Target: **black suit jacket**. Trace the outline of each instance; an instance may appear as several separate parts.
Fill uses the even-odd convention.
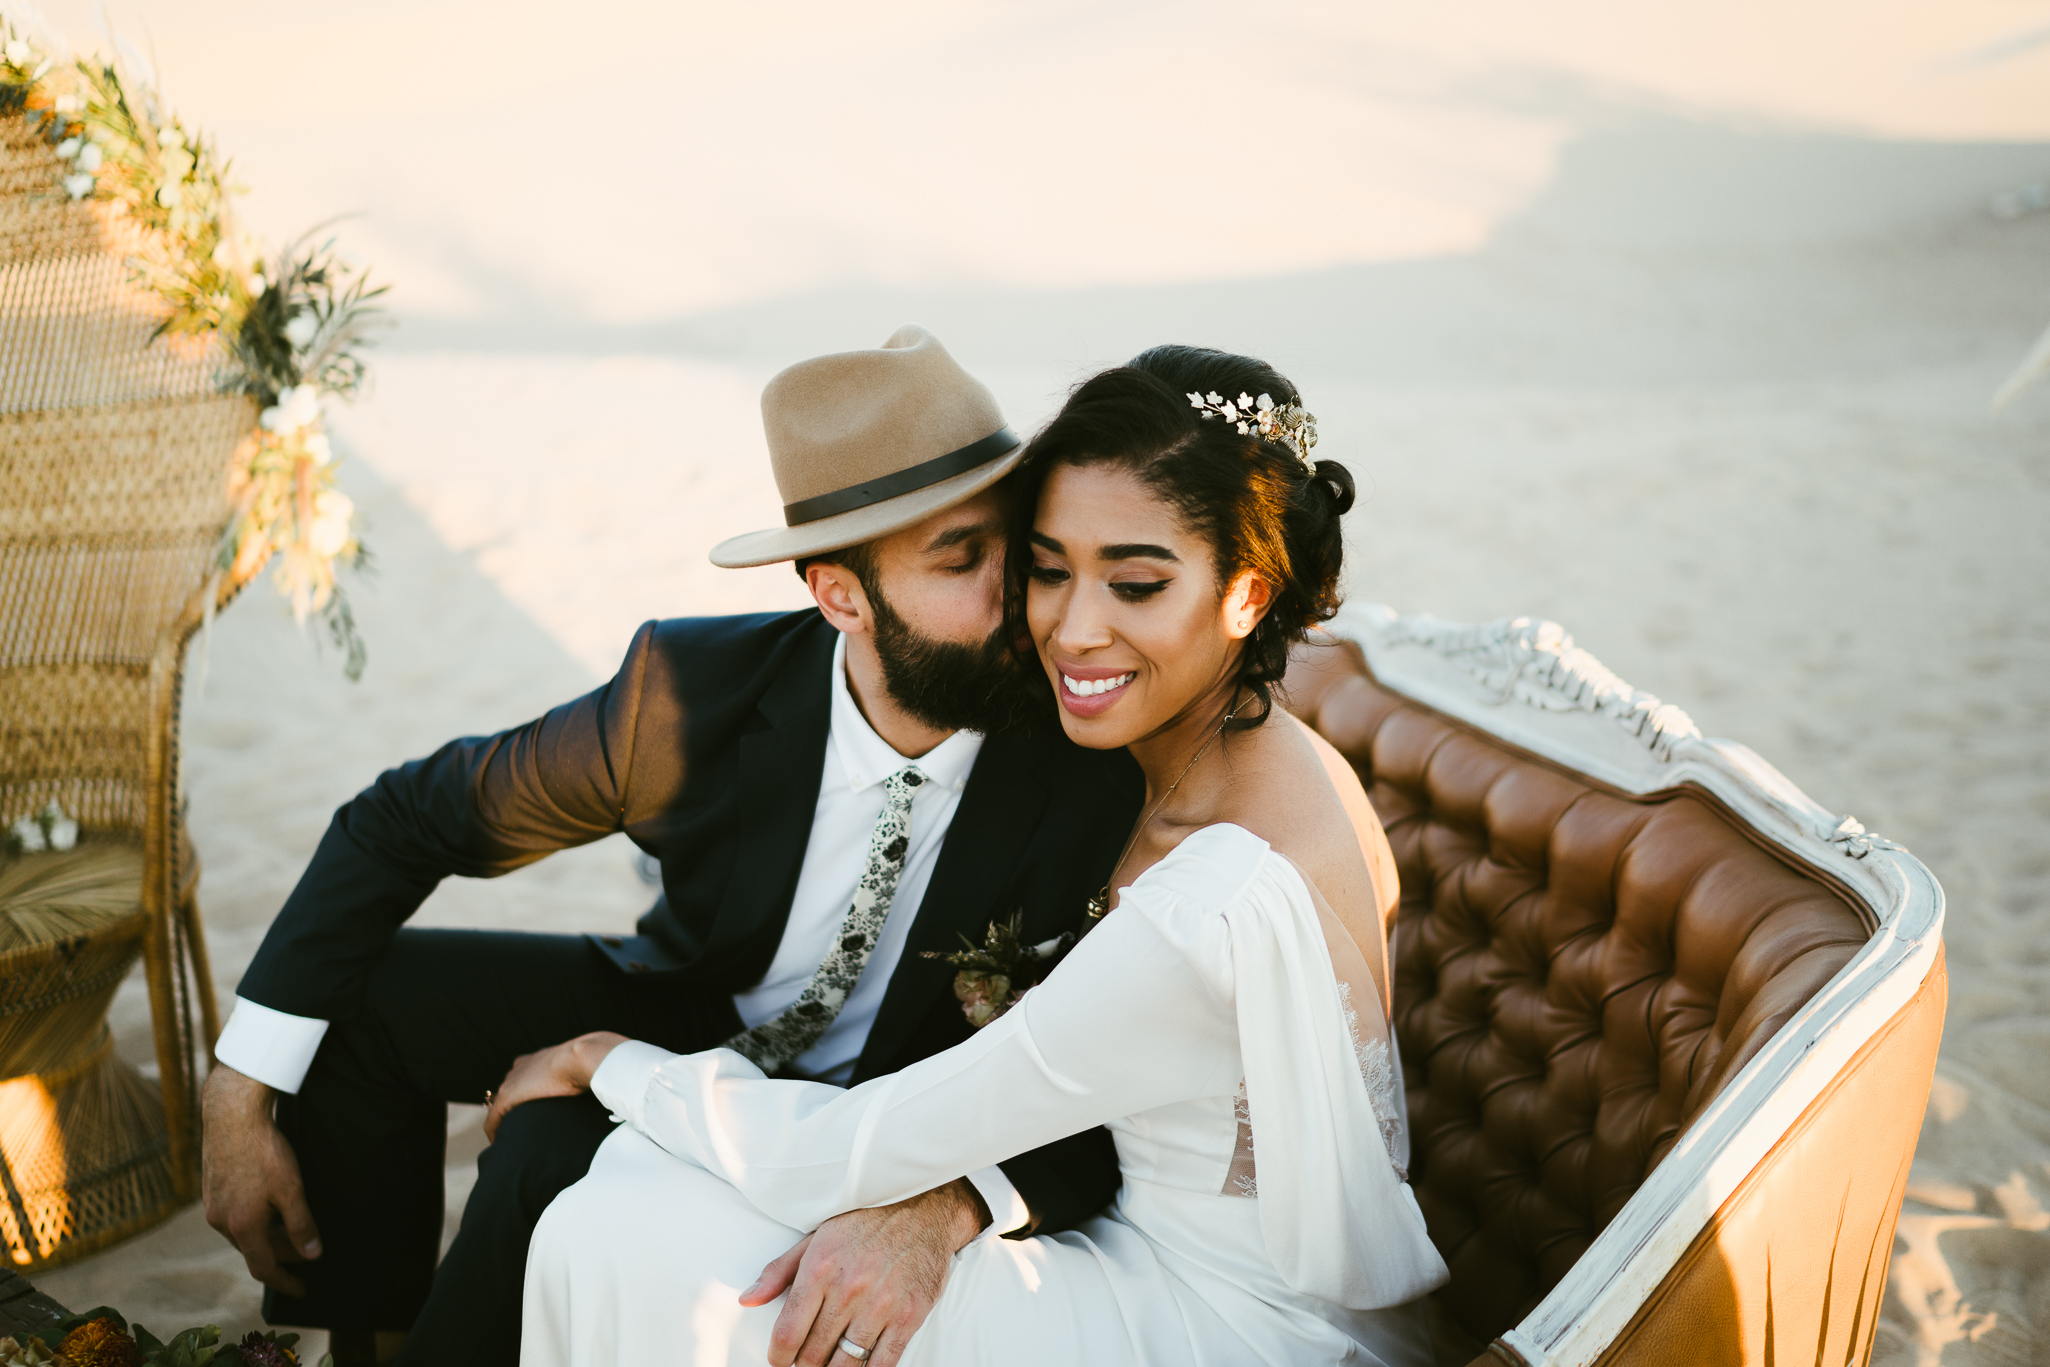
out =
[[[622,972],[664,976],[681,992],[730,997],[764,977],[783,934],[815,811],[829,722],[830,663],[837,633],[815,610],[805,612],[648,622],[636,634],[618,675],[592,693],[500,735],[462,739],[388,772],[340,810],[243,978],[239,995],[281,1011],[335,1021],[355,1014],[370,962],[445,875],[494,876],[620,830],[660,861],[663,892],[632,935],[595,939]],[[1144,785],[1129,755],[1075,747],[1049,716],[1045,726],[991,735],[978,756],[897,968],[855,1069],[855,1082],[896,1070],[965,1039],[970,1031],[950,990],[953,969],[919,955],[979,940],[992,919],[1022,909],[1028,943],[1077,928],[1088,897],[1103,884],[1138,812]],[[1033,1230],[1064,1229],[1105,1206],[1119,1185],[1114,1149],[1101,1129],[1014,1158],[1002,1166],[1033,1212]]]

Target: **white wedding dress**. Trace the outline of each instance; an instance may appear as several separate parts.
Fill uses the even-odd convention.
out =
[[[731,1050],[677,1056],[638,1042],[617,1047],[597,1073],[593,1090],[625,1123],[600,1147],[589,1174],[548,1207],[532,1240],[525,1295],[522,1367],[652,1367],[656,1364],[762,1364],[780,1303],[743,1310],[735,1299],[767,1263],[834,1214],[894,1202],[1099,1123],[1114,1135],[1124,1182],[1113,1208],[1070,1232],[1006,1241],[994,1227],[955,1256],[941,1299],[902,1357],[906,1367],[1151,1364],[1431,1363],[1420,1298],[1447,1278],[1401,1170],[1408,1153],[1399,1071],[1375,988],[1358,949],[1294,864],[1241,827],[1202,828],[1122,892],[1120,904],[1017,1006],[958,1047],[851,1089],[768,1078]]]

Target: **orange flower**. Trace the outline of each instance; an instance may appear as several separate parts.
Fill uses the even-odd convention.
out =
[[[117,1327],[112,1319],[104,1316],[73,1329],[58,1346],[58,1356],[72,1367],[144,1367],[145,1358],[134,1339]]]

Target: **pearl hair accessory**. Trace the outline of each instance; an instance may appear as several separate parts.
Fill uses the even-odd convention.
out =
[[[1308,452],[1316,446],[1318,439],[1315,417],[1298,405],[1277,406],[1269,395],[1264,393],[1255,399],[1243,392],[1234,403],[1213,392],[1207,395],[1192,392],[1185,395],[1204,418],[1217,417],[1235,425],[1240,435],[1255,435],[1287,445],[1307,467],[1315,468]]]

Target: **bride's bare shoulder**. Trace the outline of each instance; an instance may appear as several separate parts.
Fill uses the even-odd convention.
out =
[[[1373,919],[1393,902],[1392,858],[1382,869],[1386,838],[1363,787],[1346,759],[1316,732],[1279,707],[1269,721],[1248,733],[1232,777],[1229,819],[1253,832],[1302,869],[1345,919]]]

